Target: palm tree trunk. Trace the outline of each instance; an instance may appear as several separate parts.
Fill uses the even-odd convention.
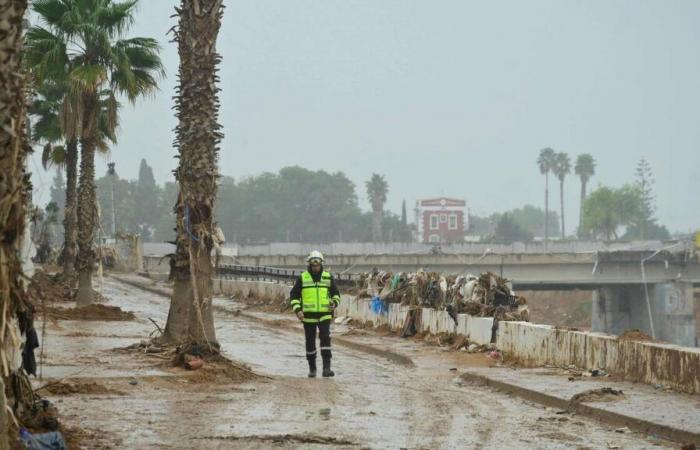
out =
[[[381,216],[382,210],[375,207],[373,210],[372,221],[372,236],[373,242],[378,243],[382,240],[382,233],[381,226],[382,218]]]
[[[76,267],[78,274],[78,289],[76,297],[77,306],[85,306],[93,303],[92,278],[92,272],[94,267],[95,255],[93,248],[94,240],[94,230],[97,224],[97,207],[96,200],[95,167],[94,163],[96,146],[95,134],[97,129],[95,125],[99,111],[99,107],[96,96],[87,95],[85,99],[84,119],[81,143],[80,173],[77,212],[77,237],[78,251],[76,263]]]
[[[566,236],[565,229],[564,205],[564,204],[564,179],[560,180],[560,198],[561,220],[561,239],[564,240]]]
[[[586,192],[587,188],[586,183],[582,178],[581,182],[580,203],[579,221],[578,230],[578,237],[581,238],[584,236],[583,227],[584,205],[586,197]]]
[[[179,150],[179,164],[176,174],[180,190],[176,207],[176,251],[171,260],[171,277],[175,284],[163,340],[175,343],[188,342],[204,345],[212,352],[218,351],[212,312],[212,275],[214,271],[211,254],[213,246],[214,224],[213,216],[216,197],[218,172],[217,165],[218,145],[221,139],[218,110],[217,66],[221,58],[216,52],[216,43],[223,13],[222,0],[182,0],[178,10],[179,24],[176,34],[180,59],[179,82],[179,94],[176,101],[176,107],[179,124],[176,131]]]
[[[76,247],[77,210],[76,206],[77,198],[77,176],[78,148],[76,139],[72,139],[67,142],[66,163],[66,198],[64,218],[64,237],[63,260],[63,276],[69,279],[73,276],[75,269]]]
[[[544,236],[544,240],[545,252],[547,251],[547,247],[549,235],[549,202],[548,175],[548,171],[545,175],[545,217]]]
[[[0,295],[0,309],[3,313],[2,322],[7,323],[15,317],[19,302],[23,302],[26,293],[23,279],[20,246],[25,234],[26,208],[28,196],[31,188],[25,180],[26,168],[26,158],[29,148],[26,140],[25,127],[24,77],[21,68],[22,32],[22,22],[27,4],[27,0],[12,0],[0,3],[0,95],[0,237]],[[8,432],[7,401],[5,395],[5,379],[0,381],[0,450],[9,449]],[[0,334],[0,344],[3,348],[10,344],[5,343],[6,333]]]

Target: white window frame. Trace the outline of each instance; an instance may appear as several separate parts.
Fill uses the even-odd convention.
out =
[[[448,214],[443,213],[441,214],[440,215],[440,223],[447,223],[448,220],[447,215]]]
[[[439,222],[438,215],[436,214],[431,214],[430,217],[430,228],[431,230],[435,230],[439,229]]]
[[[428,242],[431,243],[440,243],[441,240],[440,235],[436,234],[430,234],[429,237]]]
[[[458,228],[458,218],[457,214],[452,214],[449,216],[448,223],[448,229],[453,230],[457,230]]]

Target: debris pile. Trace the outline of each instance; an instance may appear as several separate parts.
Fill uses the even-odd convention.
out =
[[[44,305],[41,312],[48,318],[58,320],[76,320],[99,321],[132,321],[137,319],[131,311],[123,311],[120,307],[100,304],[95,303],[87,306],[71,308],[64,308]]]
[[[363,274],[360,278],[359,298],[378,298],[385,302],[420,307],[429,307],[439,310],[447,310],[454,318],[459,312],[481,317],[494,317],[500,320],[529,321],[529,312],[525,298],[517,295],[512,291],[510,281],[490,272],[483,273],[478,277],[470,274],[464,275],[443,275],[436,272],[427,272],[420,270],[414,273],[395,273],[376,270]]]

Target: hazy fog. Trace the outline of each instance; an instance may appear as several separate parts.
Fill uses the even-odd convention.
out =
[[[588,151],[599,161],[591,186],[632,182],[635,162],[644,155],[654,168],[660,221],[676,232],[700,227],[700,153],[697,148],[700,141],[700,1],[471,1],[227,0],[219,48],[223,58],[221,74],[221,121],[226,135],[220,156],[220,172],[237,178],[294,164],[331,171],[344,171],[361,189],[362,205],[366,207],[363,184],[373,171],[385,174],[390,185],[388,208],[398,213],[402,198],[412,205],[416,198],[443,194],[467,199],[472,213],[485,214],[531,203],[542,206],[544,180],[534,162],[541,147],[549,146],[572,156]],[[178,62],[176,49],[164,33],[175,24],[172,0],[142,0],[138,20],[131,34],[155,37],[162,41],[168,75],[156,97],[123,109],[120,142],[111,154],[121,177],[136,178],[140,159],[145,156],[161,183],[175,166],[172,129],[176,123],[171,109]],[[573,232],[578,219],[579,182],[573,174],[566,182],[568,232]],[[46,199],[52,174],[43,172],[34,176],[39,199]],[[558,208],[558,189],[553,182],[551,203]],[[106,162],[98,157],[98,177],[106,171]]]

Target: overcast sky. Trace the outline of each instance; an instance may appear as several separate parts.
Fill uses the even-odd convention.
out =
[[[296,164],[312,169],[344,172],[357,184],[362,206],[367,207],[363,183],[374,172],[385,174],[390,187],[387,208],[399,213],[402,199],[411,207],[418,198],[443,195],[467,199],[471,213],[481,215],[530,204],[543,205],[544,180],[535,164],[539,149],[548,146],[571,155],[590,152],[599,163],[591,188],[602,184],[618,186],[632,181],[636,161],[645,156],[654,169],[660,220],[676,232],[700,228],[700,1],[602,0],[596,1],[338,0],[227,0],[219,46],[221,55],[221,120],[225,134],[220,156],[220,173],[239,178]],[[173,0],[142,0],[137,20],[131,34],[159,38],[168,75],[156,96],[122,110],[120,141],[111,154],[121,177],[136,178],[140,159],[146,157],[160,183],[170,178],[176,163],[172,143],[175,121],[171,108],[178,63],[175,44],[169,42],[165,32],[175,24]],[[579,182],[573,175],[565,183],[568,231],[573,232],[578,219]],[[40,198],[45,197],[52,174],[43,173],[36,183]],[[98,176],[106,171],[106,161],[98,157]],[[551,204],[558,205],[558,187],[553,185]]]

